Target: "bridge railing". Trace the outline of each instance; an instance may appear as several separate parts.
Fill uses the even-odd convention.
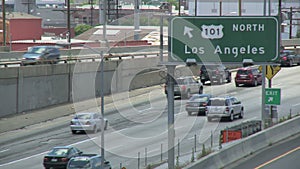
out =
[[[141,58],[158,57],[160,56],[160,52],[158,51],[156,52],[148,52],[128,53],[112,53],[106,54],[103,56],[105,60],[110,61],[108,60],[113,60],[132,59]],[[83,62],[87,62],[87,61],[91,62],[100,61],[101,59],[99,55],[100,54],[88,54],[90,55],[71,56],[62,56],[58,61],[58,63],[66,63]],[[22,65],[22,59],[16,58],[13,58],[9,59],[4,59],[0,61],[0,67],[9,67],[13,65],[23,66]],[[50,62],[50,60],[43,60],[44,63]],[[165,51],[164,50],[163,55],[165,55],[168,53]]]

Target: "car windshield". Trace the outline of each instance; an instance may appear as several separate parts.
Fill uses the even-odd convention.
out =
[[[206,65],[202,67],[202,70],[208,69],[209,70],[214,70],[218,68],[218,65]]]
[[[184,81],[185,83],[185,79],[177,79],[175,83],[175,84],[179,84],[180,85],[185,84]]]
[[[199,102],[207,102],[209,98],[207,97],[209,96],[193,96],[190,100],[190,101]]]
[[[283,54],[294,55],[296,53],[292,51],[286,51],[288,50],[281,52],[281,54]]]
[[[74,158],[76,159],[71,159],[71,160],[68,167],[68,168],[72,169],[70,168],[89,168],[90,166],[90,160],[86,158]]]
[[[33,53],[40,54],[46,51],[46,48],[44,47],[33,47],[29,49],[28,52],[29,53]]]
[[[91,119],[91,114],[77,114],[75,117],[75,119],[79,119],[84,120]]]
[[[249,71],[247,70],[239,70],[238,69],[237,74],[244,75],[248,75],[249,73]]]
[[[212,99],[211,101],[210,99],[208,105],[211,106],[225,106],[226,105],[225,102],[226,104],[225,99]]]
[[[63,156],[67,155],[68,151],[68,149],[66,148],[55,148],[47,154],[57,156]]]

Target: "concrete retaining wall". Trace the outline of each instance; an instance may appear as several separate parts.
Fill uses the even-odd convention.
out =
[[[213,153],[191,165],[185,168],[192,169],[200,169],[198,168],[212,169],[221,168],[236,161],[237,160],[242,158],[250,154],[260,150],[272,144],[287,138],[300,132],[300,116],[293,119],[277,125],[261,132],[255,134],[231,145],[223,149],[218,152]]]
[[[100,62],[81,62],[83,63],[48,65],[41,65],[21,67],[12,67],[1,69],[0,74],[0,117],[4,116],[32,110],[63,103],[79,101],[100,96],[101,83]],[[113,91],[116,92],[126,91],[147,86],[151,86],[159,84],[161,82],[161,78],[156,71],[149,73],[140,73],[147,69],[153,69],[153,67],[157,67],[158,58],[143,58],[139,59],[135,59],[114,61],[104,61],[104,83],[103,90],[105,95],[109,94]]]

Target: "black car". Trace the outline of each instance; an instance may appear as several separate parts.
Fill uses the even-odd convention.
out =
[[[206,115],[206,107],[209,100],[212,96],[213,95],[207,94],[195,94],[187,101],[186,106],[185,108],[188,114],[188,115],[192,115],[193,111],[194,112],[198,115]]]
[[[23,55],[22,61],[22,65],[29,65],[47,63],[56,63],[59,61],[60,57],[60,49],[54,46],[32,46],[34,47],[30,47],[27,52]]]
[[[294,65],[295,64],[300,65],[300,55],[296,54],[294,51],[290,50],[284,50],[280,52],[280,55],[279,62],[281,65],[282,66],[288,66],[290,67]]]
[[[213,83],[222,84],[226,82],[230,83],[232,78],[231,77],[231,73],[229,69],[223,65],[202,65],[200,69],[200,79],[203,84],[205,84],[205,82],[210,81],[212,85]]]
[[[65,169],[67,166],[69,160],[73,157],[82,154],[82,152],[76,148],[72,146],[60,146],[58,147],[54,147],[49,153],[44,156],[43,164],[45,168],[46,169],[54,168],[57,169]]]

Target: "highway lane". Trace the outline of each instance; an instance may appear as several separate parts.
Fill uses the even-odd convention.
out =
[[[285,168],[294,169],[299,169],[300,163],[299,159],[300,153],[300,135],[297,135],[290,138],[279,143],[274,144],[271,146],[266,148],[259,152],[255,153],[252,155],[226,167],[223,169],[242,169],[240,168],[247,169],[281,169]]]
[[[161,100],[157,101],[151,101],[150,104],[141,105],[129,110],[123,111],[119,114],[112,114],[107,116],[111,123],[111,125],[106,133],[106,148],[107,154],[106,158],[111,161],[114,167],[118,167],[120,163],[128,167],[137,168],[137,157],[139,151],[141,158],[144,158],[145,147],[148,151],[149,163],[160,161],[160,148],[163,143],[164,160],[166,158],[167,136],[167,125],[166,100],[162,90],[157,91],[153,91],[152,94],[161,95]],[[232,125],[241,123],[243,120],[252,119],[260,119],[261,101],[261,86],[255,87],[244,87],[236,88],[233,83],[228,84],[211,86],[205,86],[205,93],[211,93],[215,95],[226,95],[231,94],[240,98],[245,105],[245,119],[232,122],[223,122],[219,123],[215,122],[209,123],[204,116],[188,116],[184,110],[185,100],[175,99],[175,123],[176,135],[175,142],[180,139],[180,154],[191,152],[194,144],[194,135],[197,134],[197,142],[198,152],[203,143],[209,143],[210,134],[213,133],[214,139],[214,146],[218,146],[218,138],[220,130]],[[87,135],[83,134],[77,135],[72,135],[68,127],[68,123],[71,117],[66,117],[57,122],[49,122],[39,127],[49,127],[49,132],[41,134],[35,137],[1,146],[0,157],[0,168],[17,168],[42,168],[41,163],[44,153],[52,147],[56,145],[65,145],[74,144],[79,148],[86,152],[95,153],[100,153],[99,140],[100,133]],[[290,106],[298,104],[297,97],[300,86],[293,80],[298,78],[299,67],[285,68],[275,77],[274,86],[282,87],[283,101],[280,110]],[[51,123],[65,123],[66,125],[58,130],[51,130]],[[15,161],[12,163],[7,163],[11,161]],[[20,161],[14,160],[25,159]]]

